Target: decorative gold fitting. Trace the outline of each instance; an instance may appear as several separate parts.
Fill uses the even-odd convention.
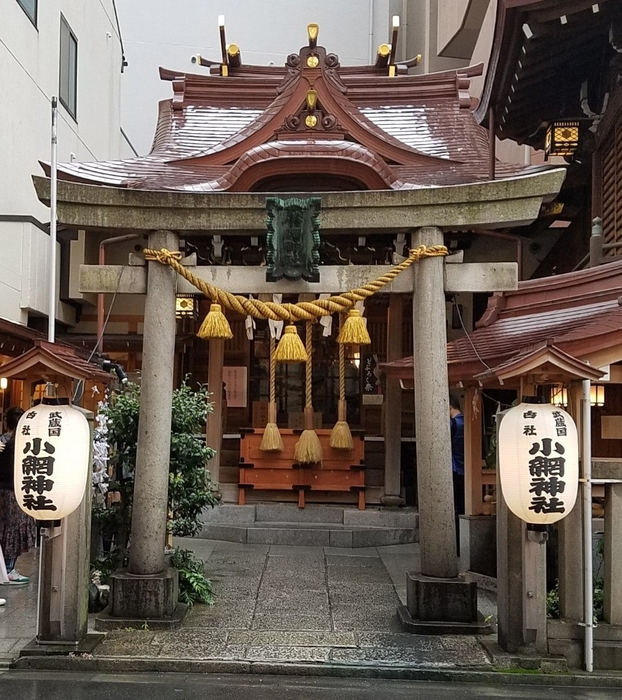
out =
[[[375,65],[376,68],[383,68],[388,65],[391,52],[391,45],[384,43],[386,44],[381,44],[378,48],[376,60]]]
[[[308,111],[312,113],[314,112],[317,105],[317,99],[318,95],[316,90],[308,90],[306,96],[306,102]]]
[[[307,67],[312,68],[316,68],[319,64],[319,60],[318,56],[314,55],[308,55],[306,63],[307,63]]]
[[[221,76],[226,77],[228,77],[229,73],[229,69],[228,65],[224,64],[222,65],[221,66]]]
[[[227,62],[229,66],[234,68],[241,66],[241,57],[240,48],[237,44],[231,43],[227,48]]]
[[[390,65],[389,68],[389,74],[388,72],[389,77],[395,77],[396,75],[396,66],[394,65]]]
[[[310,114],[305,117],[305,125],[309,128],[315,128],[317,125],[318,121],[317,117],[314,114]]]
[[[317,41],[319,33],[319,25],[316,23],[310,23],[307,27],[309,46],[311,48],[315,48],[317,44]]]

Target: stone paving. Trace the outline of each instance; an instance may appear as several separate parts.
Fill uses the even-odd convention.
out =
[[[181,629],[165,632],[145,630],[122,630],[111,632],[95,651],[95,657],[266,662],[418,667],[447,669],[456,668],[485,669],[491,667],[489,658],[477,637],[426,637],[401,633],[395,610],[405,599],[406,570],[418,570],[419,547],[415,544],[351,549],[273,545],[253,545],[198,539],[180,539],[175,544],[192,550],[206,562],[206,570],[212,581],[216,599],[214,606],[196,605],[188,614]],[[0,597],[7,598],[7,605],[0,609],[0,665],[14,658],[22,647],[36,635],[36,553],[32,552],[20,559],[17,569],[33,578],[28,586],[0,586]],[[485,614],[494,613],[494,599],[482,592],[479,609]]]
[[[0,598],[4,598],[7,602],[5,606],[0,607],[0,663],[4,660],[9,660],[28,642],[35,636],[36,628],[37,580],[38,550],[33,550],[19,558],[16,567],[21,574],[30,577],[30,583],[26,585],[13,586],[7,585],[0,585]]]
[[[215,606],[196,605],[189,613],[181,629],[165,632],[144,631],[112,631],[95,652],[95,656],[261,661],[354,665],[392,665],[440,668],[491,668],[489,659],[476,637],[424,637],[401,633],[395,610],[405,597],[405,574],[418,566],[418,544],[361,549],[242,544],[201,540],[180,540],[177,544],[194,550],[206,563],[216,597]],[[482,599],[482,605],[490,605],[490,600]]]

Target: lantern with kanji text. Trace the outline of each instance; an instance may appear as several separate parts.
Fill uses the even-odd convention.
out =
[[[499,475],[502,492],[508,507],[514,514],[527,523],[543,525],[554,523],[568,515],[573,508],[577,497],[579,476],[577,428],[572,418],[565,410],[551,404],[521,403],[507,411],[501,422],[498,439],[499,459]]]
[[[21,418],[15,432],[15,493],[17,501],[22,510],[35,519],[47,521],[61,520],[78,508],[85,494],[90,467],[90,429],[85,416],[77,409],[69,405],[48,404],[44,402],[26,411]]]

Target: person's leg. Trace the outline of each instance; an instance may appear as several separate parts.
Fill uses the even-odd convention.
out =
[[[16,557],[4,557],[5,565],[7,573],[10,573],[15,567],[16,561]]]

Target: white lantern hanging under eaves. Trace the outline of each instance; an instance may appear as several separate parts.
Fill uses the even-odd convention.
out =
[[[577,497],[579,474],[579,459],[577,429],[572,417],[564,410],[551,404],[522,403],[506,411],[501,422],[498,438],[499,462],[499,475],[502,492],[508,507],[514,514],[527,523],[544,525],[553,523],[567,516],[573,508]]]
[[[42,403],[25,412],[20,419],[15,434],[15,493],[17,502],[24,512],[38,520],[52,521],[63,519],[78,508],[84,496],[90,469],[90,432],[88,423],[82,412],[69,405],[54,405]]]

